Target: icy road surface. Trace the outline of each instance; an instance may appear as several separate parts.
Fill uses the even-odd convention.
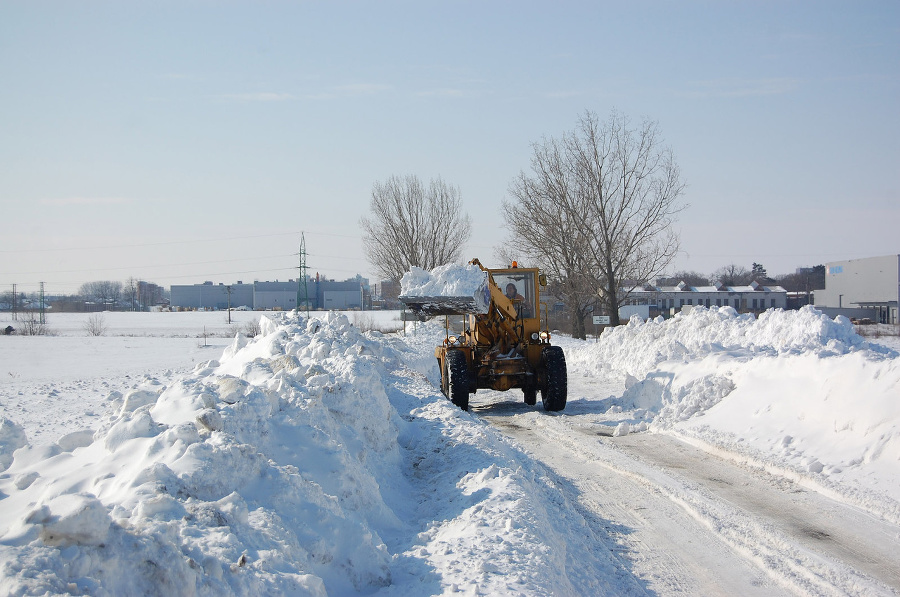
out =
[[[570,405],[568,412],[553,416],[523,404],[519,391],[505,392],[478,391],[470,403],[471,412],[493,425],[550,469],[573,503],[579,503],[585,519],[601,526],[595,530],[615,538],[633,574],[647,583],[647,589],[660,595],[895,594],[900,590],[900,534],[897,526],[852,506],[807,489],[792,480],[707,452],[668,434],[646,432],[615,436],[602,413],[591,412],[588,400]],[[570,377],[570,395],[603,397],[623,392],[614,382]]]

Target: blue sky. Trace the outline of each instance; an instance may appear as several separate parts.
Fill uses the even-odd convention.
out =
[[[709,273],[723,265],[761,263],[773,274],[788,273],[800,266],[900,252],[900,2],[400,2],[90,2],[5,0],[0,4],[0,290],[34,291],[42,280],[48,292],[74,292],[83,281],[136,277],[165,285],[295,278],[301,231],[305,234],[309,270],[338,279],[372,272],[363,252],[357,221],[367,213],[372,184],[394,175],[440,176],[457,187],[476,226],[465,256],[494,262],[494,248],[505,240],[500,211],[510,180],[529,165],[532,143],[571,130],[586,109],[604,117],[615,108],[637,121],[655,119],[688,184],[678,225],[684,250],[672,267]]]

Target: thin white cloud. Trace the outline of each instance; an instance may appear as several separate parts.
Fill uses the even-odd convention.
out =
[[[310,94],[304,95],[303,98],[309,100],[328,100],[333,99],[337,97],[337,95],[333,93],[321,92],[323,93]]]
[[[753,79],[726,78],[721,79],[691,82],[692,88],[679,94],[688,97],[704,98],[711,97],[741,97],[775,95],[791,93],[799,87],[799,80],[791,78],[775,78]]]
[[[273,102],[290,100],[296,97],[289,93],[260,92],[254,93],[225,94],[218,96],[222,99],[235,101],[250,102]]]
[[[222,94],[216,97],[223,100],[243,102],[276,102],[300,99],[316,100],[331,99],[339,97],[372,95],[393,89],[390,85],[371,83],[358,83],[338,86],[330,88],[330,90],[307,94],[299,96],[289,93],[261,92],[253,93]]]
[[[464,91],[460,89],[450,88],[440,88],[438,89],[425,90],[416,93],[417,96],[424,97],[461,97],[472,96],[471,92]]]
[[[373,83],[358,83],[339,86],[335,88],[338,92],[351,95],[369,95],[393,89],[390,85]]]
[[[158,74],[159,78],[171,80],[198,80],[198,77],[194,75],[183,73],[164,73],[159,76]]]
[[[65,197],[63,198],[52,198],[42,199],[38,202],[42,205],[56,207],[65,206],[106,205],[114,205],[130,203],[134,200],[130,199],[117,197]]]
[[[321,91],[304,94],[301,98],[309,100],[328,100],[356,96],[369,96],[384,92],[393,90],[392,85],[373,83],[357,83],[331,87]]]
[[[551,99],[570,99],[581,95],[581,93],[576,91],[556,91],[554,92],[548,92],[544,93],[544,96]]]

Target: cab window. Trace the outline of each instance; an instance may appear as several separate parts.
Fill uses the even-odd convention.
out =
[[[493,274],[494,281],[503,293],[513,301],[521,317],[533,317],[534,277],[534,273],[525,273],[506,272]]]

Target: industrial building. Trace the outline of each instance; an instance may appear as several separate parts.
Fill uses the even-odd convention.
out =
[[[883,256],[826,263],[825,289],[814,291],[815,306],[830,316],[840,314],[850,317],[871,319],[875,323],[898,324],[898,302],[900,302],[900,255]]]
[[[242,283],[214,285],[210,282],[191,285],[173,285],[170,289],[170,305],[174,308],[223,310],[229,308],[246,308],[254,310],[294,310],[300,300],[300,309],[323,310],[344,310],[363,309],[366,304],[368,281],[360,278],[339,282],[317,278],[308,278],[305,284],[299,280],[255,282],[248,284]],[[305,296],[309,305],[303,304]]]
[[[175,307],[218,310],[241,307],[252,308],[254,291],[253,284],[246,284],[240,283],[229,285],[213,285],[211,281],[202,284],[188,285],[174,285],[170,287],[170,306]]]
[[[787,292],[783,287],[764,285],[754,282],[746,286],[725,286],[719,283],[713,286],[694,287],[682,282],[675,286],[660,286],[646,285],[632,289],[620,312],[620,317],[627,317],[635,312],[646,318],[660,314],[671,314],[683,308],[696,306],[713,307],[729,306],[740,312],[760,312],[773,308],[785,308],[787,303]],[[641,306],[645,309],[634,309]]]

